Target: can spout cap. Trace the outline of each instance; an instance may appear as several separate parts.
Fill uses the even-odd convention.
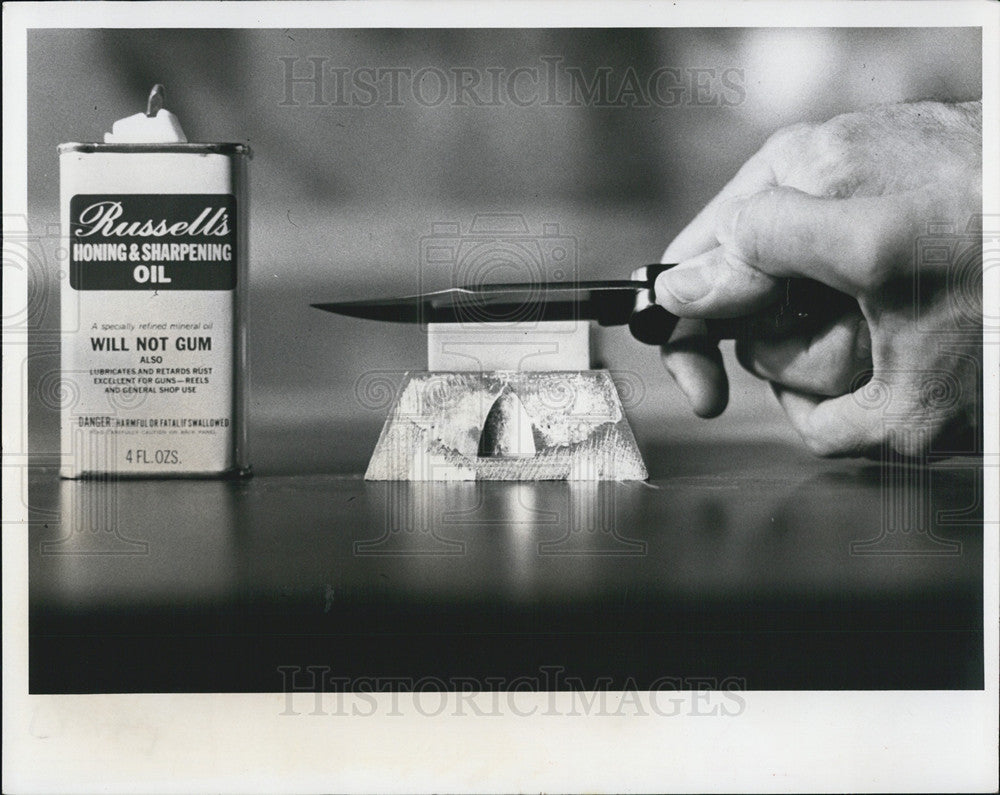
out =
[[[148,99],[146,112],[138,113],[114,122],[111,133],[105,133],[104,137],[105,143],[185,143],[187,139],[175,115],[163,107],[164,90],[162,85],[158,84],[152,88]]]

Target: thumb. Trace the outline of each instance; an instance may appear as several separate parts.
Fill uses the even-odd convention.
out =
[[[684,261],[659,276],[656,283],[656,300],[669,311],[682,317],[719,318],[747,315],[759,310],[780,296],[781,278],[805,277],[855,297],[877,285],[886,277],[882,263],[891,262],[909,252],[918,230],[916,203],[905,199],[858,198],[842,199],[817,197],[783,186],[720,202],[715,215],[715,235],[719,246]]]
[[[724,247],[719,246],[683,262],[659,275],[655,283],[655,300],[669,312],[683,318],[734,318],[753,314],[774,302],[782,296],[782,283],[776,278],[750,265]]]
[[[720,206],[716,216],[716,234],[720,245],[731,257],[772,276],[809,278],[856,297],[880,280],[880,264],[908,253],[919,230],[919,202],[905,194],[891,197],[827,198],[814,196],[792,188],[780,187],[729,200]]]

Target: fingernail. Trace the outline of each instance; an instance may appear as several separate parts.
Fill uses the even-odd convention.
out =
[[[711,285],[702,268],[695,268],[679,269],[675,268],[661,274],[657,279],[655,287],[658,298],[664,292],[668,292],[681,303],[688,303],[696,301],[704,297],[711,290]]]

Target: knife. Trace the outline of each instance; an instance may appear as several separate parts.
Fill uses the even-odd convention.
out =
[[[593,320],[603,326],[627,325],[634,338],[647,345],[665,345],[679,320],[655,301],[656,277],[674,264],[652,264],[638,270],[635,279],[542,283],[488,284],[458,287],[398,298],[311,304],[314,308],[356,318],[402,323],[457,323],[580,320]],[[772,335],[798,331],[817,319],[816,308],[822,307],[822,318],[828,318],[850,307],[854,299],[812,280],[789,278],[783,298],[767,310],[750,318],[728,318],[705,321],[708,334],[718,340],[739,338],[748,334]]]

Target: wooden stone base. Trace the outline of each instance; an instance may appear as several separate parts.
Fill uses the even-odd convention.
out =
[[[366,480],[572,480],[576,481],[645,480],[648,475],[609,372],[601,370],[550,372],[424,372],[408,374],[385,423],[365,476]]]

